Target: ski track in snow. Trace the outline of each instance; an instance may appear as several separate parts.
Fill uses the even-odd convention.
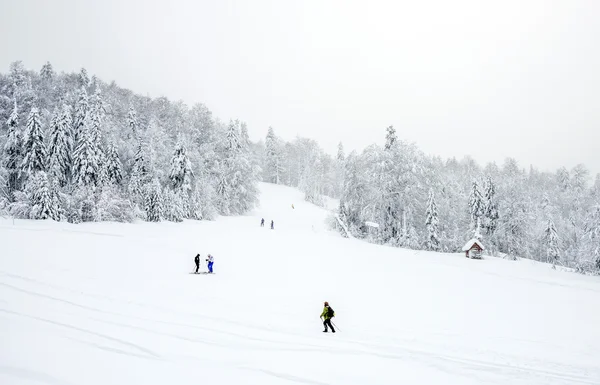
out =
[[[0,365],[0,375],[3,375],[11,377],[10,383],[14,383],[16,377],[17,378],[33,381],[40,383],[48,384],[53,385],[72,385],[72,383],[62,380],[44,373],[28,369]]]
[[[529,261],[506,261],[488,257],[481,261],[466,260],[459,255],[418,252],[373,245],[342,238],[326,229],[327,211],[304,202],[299,191],[261,183],[262,205],[252,215],[178,224],[92,224],[78,225],[33,221],[0,222],[0,243],[8,246],[0,258],[0,380],[13,384],[128,384],[197,383],[197,372],[202,374],[203,382],[214,384],[278,384],[295,383],[321,385],[348,384],[600,384],[599,282],[595,278],[550,270],[547,266]],[[337,314],[336,321],[342,328],[336,335],[321,333],[317,319],[323,299],[329,299]],[[215,254],[216,276],[189,275],[195,252]],[[257,227],[261,217],[275,220],[275,230]]]

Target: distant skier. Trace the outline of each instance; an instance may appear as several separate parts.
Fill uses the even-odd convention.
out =
[[[264,221],[265,223],[264,218],[263,219],[262,217],[260,226],[263,227],[264,227]]]
[[[328,332],[328,327],[331,328],[332,333],[335,333],[335,330],[331,322],[331,318],[335,317],[335,313],[333,310],[329,305],[328,302],[324,302],[324,308],[322,313],[320,317],[323,321],[324,326],[325,328],[323,332]]]
[[[214,259],[212,255],[210,254],[208,254],[208,258],[206,260],[208,263],[208,273],[211,274],[213,273],[213,269]]]
[[[292,209],[295,209],[294,204],[291,205]]]
[[[198,272],[200,264],[200,254],[198,254],[196,255],[194,260],[196,265],[196,269],[195,273],[198,274]]]
[[[274,227],[274,222],[272,219],[271,224],[271,228],[273,231]]]

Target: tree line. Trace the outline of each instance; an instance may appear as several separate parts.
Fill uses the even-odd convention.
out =
[[[256,206],[259,180],[296,187],[303,191],[307,201],[323,206],[327,197],[339,199],[338,218],[353,236],[373,242],[418,250],[456,252],[471,238],[479,238],[492,254],[511,258],[524,257],[570,267],[586,272],[600,272],[600,174],[593,179],[585,166],[579,165],[570,170],[562,168],[553,173],[521,168],[515,159],[507,158],[503,164],[490,163],[482,166],[469,157],[445,160],[424,154],[415,145],[400,141],[393,125],[386,128],[384,146],[372,145],[360,152],[354,151],[346,155],[340,142],[336,156],[328,155],[315,140],[300,137],[285,142],[269,127],[265,140],[250,142],[246,124],[237,120],[221,121],[203,104],[188,106],[183,103],[138,95],[111,82],[106,83],[82,69],[77,73],[56,73],[49,62],[39,72],[27,70],[20,61],[12,63],[8,73],[0,75],[0,212],[19,218],[46,219],[76,223],[90,221],[180,221],[184,219],[211,219],[218,215],[240,215]],[[367,226],[370,222],[378,223],[378,228]]]
[[[13,62],[8,74],[0,74],[0,121],[4,123],[1,130],[0,210],[17,218],[49,219],[76,223],[90,221],[133,221],[137,219],[149,221],[195,219],[210,219],[218,215],[237,215],[249,210],[258,202],[256,182],[260,177],[260,167],[253,159],[246,124],[235,119],[225,123],[215,118],[206,106],[199,104],[189,107],[181,102],[171,102],[165,98],[151,98],[137,95],[112,83],[108,84],[82,70],[78,73],[57,74],[49,62],[38,72],[26,70],[21,62]]]

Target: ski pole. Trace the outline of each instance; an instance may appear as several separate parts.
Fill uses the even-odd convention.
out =
[[[338,326],[332,321],[331,320],[332,323],[338,331],[340,330]]]

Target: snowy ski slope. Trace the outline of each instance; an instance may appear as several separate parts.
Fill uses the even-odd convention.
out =
[[[524,260],[516,262],[487,258],[481,261],[469,260],[460,255],[417,252],[373,245],[341,237],[325,228],[326,211],[302,201],[302,194],[291,188],[262,184],[261,208],[248,216],[223,218],[210,222],[116,224],[96,223],[76,225],[46,222],[0,220],[0,384],[14,385],[251,384],[310,384],[314,385],[393,384],[600,384],[600,279],[551,270],[548,266]],[[338,334],[323,334],[319,317],[324,299],[337,311]],[[192,275],[193,257],[199,251],[204,259],[208,252],[215,256],[215,275]],[[260,217],[265,217],[266,228],[259,228]],[[275,219],[275,231],[268,229],[271,219]]]

